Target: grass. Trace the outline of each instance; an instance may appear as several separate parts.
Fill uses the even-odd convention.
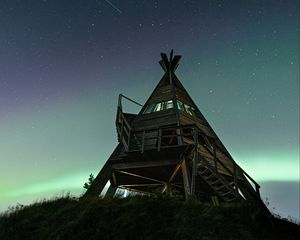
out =
[[[183,240],[188,239],[224,239],[228,240],[235,239],[285,239],[298,239],[300,235],[299,226],[285,220],[266,215],[253,206],[237,204],[229,204],[218,206],[204,204],[194,200],[184,201],[176,198],[162,197],[152,197],[136,196],[124,198],[105,199],[93,198],[79,200],[69,196],[36,202],[28,206],[16,206],[0,216],[0,240],[27,239],[105,239],[110,240],[119,239],[136,239],[140,240],[161,239]]]

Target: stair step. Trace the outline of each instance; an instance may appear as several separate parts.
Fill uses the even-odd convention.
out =
[[[218,185],[222,184],[220,180],[218,179],[216,180],[210,184],[212,185],[216,185],[217,182],[217,185]],[[219,186],[215,186],[217,187]]]
[[[223,185],[219,180],[215,180],[217,181],[212,182],[211,185],[216,188],[221,187]]]
[[[217,185],[211,185],[214,189],[218,189],[222,187],[224,185],[219,184]]]
[[[203,177],[207,180],[214,180],[214,181],[216,180],[211,178],[215,178],[214,174],[209,174],[211,175],[205,176]]]
[[[222,186],[220,185],[224,185],[219,183],[217,184],[213,184],[211,183],[216,182],[215,179],[216,178],[212,178],[208,180],[207,183],[213,187],[215,188],[220,187]]]
[[[235,197],[232,198],[224,199],[225,201],[230,202],[236,199]]]
[[[224,201],[229,202],[230,202],[236,199],[236,197],[232,190],[234,185],[233,183],[232,185],[232,181],[229,181],[222,176],[223,175],[216,174],[212,168],[213,166],[207,161],[203,161],[203,159],[202,158],[202,163],[198,165],[198,172],[201,176],[214,190]]]
[[[225,187],[227,186],[223,185],[219,187],[214,190],[219,191],[221,189],[227,188]]]
[[[233,192],[229,189],[227,188],[225,189],[224,189],[220,191],[217,191],[221,194],[222,194],[226,195],[229,191],[231,193]]]
[[[225,194],[221,194],[222,197],[226,196],[231,193],[232,195],[232,192],[231,191],[229,191],[227,192],[223,193]]]
[[[202,174],[203,174],[207,172],[211,172],[206,168],[202,171],[199,172]]]
[[[206,169],[207,169],[205,166],[201,165],[198,164],[198,168],[201,169],[199,168]]]

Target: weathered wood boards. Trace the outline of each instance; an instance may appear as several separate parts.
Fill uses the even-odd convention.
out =
[[[265,207],[260,198],[259,191],[259,185],[242,169],[236,163],[200,111],[175,74],[180,56],[174,56],[172,51],[168,59],[167,54],[161,54],[162,58],[160,64],[165,72],[162,78],[138,114],[124,113],[122,109],[122,97],[136,104],[140,104],[120,94],[116,122],[119,144],[111,156],[100,171],[91,187],[87,191],[85,196],[98,196],[109,180],[111,184],[105,196],[113,196],[117,188],[121,188],[146,194],[162,194],[180,195],[188,198],[193,197],[203,201],[212,201],[215,205],[223,201],[227,202],[236,201],[251,201],[263,208]]]

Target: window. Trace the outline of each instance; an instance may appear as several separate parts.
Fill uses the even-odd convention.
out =
[[[163,103],[158,103],[155,105],[154,112],[157,112],[163,110]]]
[[[173,102],[174,101],[170,100],[166,102],[165,103],[165,107],[163,108],[168,109],[174,108],[173,107]]]
[[[147,107],[144,112],[144,114],[150,113],[154,111],[153,110],[155,106],[155,104],[153,103],[148,106]]]
[[[168,101],[156,103],[153,103],[146,107],[145,111],[142,113],[144,114],[153,113],[151,112],[156,112],[164,110],[171,109],[174,107],[173,101],[172,100],[168,100]]]
[[[189,105],[185,104],[184,105],[185,109],[188,114],[193,115],[192,110],[192,109]]]
[[[187,113],[190,115],[193,115],[194,113],[195,108],[194,110],[194,108],[184,103],[182,103],[182,102],[178,100],[177,103],[177,105],[178,109]]]
[[[143,114],[146,114],[154,112],[158,112],[160,111],[174,108],[174,105],[173,100],[169,100],[163,102],[153,103],[146,107],[145,112],[144,110]],[[183,111],[190,115],[194,115],[194,111],[195,109],[187,104],[184,103],[178,100],[177,102],[177,106],[180,111]]]
[[[185,111],[184,104],[180,101],[178,99],[177,104],[177,106],[179,110],[184,111]]]

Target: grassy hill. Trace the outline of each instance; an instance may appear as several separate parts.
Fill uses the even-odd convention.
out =
[[[18,206],[0,216],[0,240],[27,239],[105,239],[109,240],[132,239],[144,240],[157,239],[190,239],[227,239],[256,239],[299,239],[300,234],[299,225],[277,218],[265,215],[254,207],[248,205],[234,204],[218,206],[212,206],[192,200],[184,201],[174,198],[161,197],[161,198],[135,196],[135,197],[108,199],[88,199],[80,200],[68,196],[60,198],[38,202],[28,206]]]

